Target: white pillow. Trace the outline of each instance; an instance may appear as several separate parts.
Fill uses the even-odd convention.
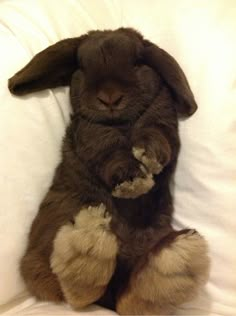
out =
[[[199,298],[179,310],[178,314],[236,315],[236,283],[234,269],[236,262],[236,254],[234,245],[236,234],[236,219],[234,212],[236,197],[236,166],[235,162],[236,150],[236,93],[235,89],[236,71],[236,45],[235,40],[236,22],[236,14],[233,1],[220,0],[216,1],[188,0],[173,1],[169,0],[149,0],[148,3],[134,0],[79,0],[75,1],[61,0],[12,0],[0,2],[0,84],[0,146],[1,150],[0,161],[0,238],[1,242],[0,255],[0,304],[9,300],[24,289],[18,270],[19,261],[25,249],[28,231],[40,203],[51,182],[54,170],[60,158],[60,144],[69,116],[68,89],[63,88],[46,91],[21,98],[14,97],[7,91],[7,79],[39,51],[58,40],[68,37],[78,36],[90,29],[116,28],[122,25],[138,28],[145,36],[154,41],[174,56],[179,62],[186,73],[199,105],[199,111],[190,119],[180,123],[182,147],[175,179],[175,225],[179,228],[188,226],[197,228],[209,241],[212,260],[212,268],[211,277],[206,289]]]

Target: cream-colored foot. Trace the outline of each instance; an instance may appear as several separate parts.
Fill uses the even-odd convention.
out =
[[[57,276],[59,280],[66,299],[74,308],[81,308],[94,302],[102,296],[105,291],[106,287],[112,276],[116,265],[116,257],[118,250],[118,245],[115,235],[111,233],[109,225],[111,218],[106,212],[105,206],[102,204],[96,207],[89,207],[81,209],[75,219],[75,224],[69,223],[63,226],[58,232],[54,241],[54,249],[51,258],[51,267],[53,271]]]
[[[130,314],[135,315],[167,315],[172,312],[179,305],[192,299],[197,293],[199,289],[207,281],[209,269],[209,259],[207,253],[207,245],[203,237],[202,238],[194,229],[179,235],[171,242],[159,250],[153,251],[149,256],[145,265],[137,271],[134,271],[128,287],[120,297],[117,304],[117,310],[119,314],[126,315]]]

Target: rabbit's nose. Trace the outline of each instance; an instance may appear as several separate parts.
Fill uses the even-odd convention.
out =
[[[118,106],[120,103],[123,97],[122,93],[119,91],[105,92],[107,91],[101,90],[100,90],[97,95],[97,99],[104,105],[107,107],[114,106]]]

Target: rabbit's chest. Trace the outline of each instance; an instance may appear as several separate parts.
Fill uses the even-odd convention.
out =
[[[127,148],[128,151],[131,147],[130,140],[131,129],[132,130],[130,126],[108,126],[92,125],[88,126],[87,124],[81,124],[79,129],[80,133],[79,132],[77,140],[78,146],[78,152],[79,156],[84,157],[92,162],[96,162],[99,157],[106,157],[111,152],[120,148]]]

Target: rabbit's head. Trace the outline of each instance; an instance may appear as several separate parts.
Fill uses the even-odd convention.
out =
[[[184,74],[177,62],[170,55],[160,48],[142,37],[140,33],[128,28],[121,28],[114,31],[92,31],[80,37],[63,40],[49,47],[35,56],[28,65],[12,77],[9,81],[9,89],[13,94],[21,95],[40,90],[69,84],[71,88],[71,102],[74,113],[78,113],[92,121],[100,122],[109,121],[127,121],[136,119],[157,96],[163,84],[169,87],[175,101],[173,105],[180,116],[189,116],[195,112],[197,108],[194,98]]]

